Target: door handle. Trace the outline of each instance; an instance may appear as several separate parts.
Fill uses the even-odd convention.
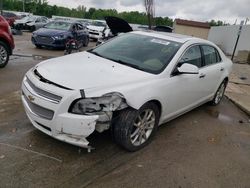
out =
[[[225,68],[221,67],[220,71],[224,71],[224,69]]]
[[[199,77],[200,78],[204,78],[206,75],[207,74],[201,73]]]

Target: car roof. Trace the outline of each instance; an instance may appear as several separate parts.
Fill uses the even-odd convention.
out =
[[[51,22],[63,22],[73,24],[77,24],[75,23],[80,24],[82,24],[78,21],[70,20],[54,20]]]
[[[198,38],[186,35],[179,34],[175,33],[161,32],[154,31],[150,30],[146,31],[135,31],[132,33],[138,34],[145,35],[153,37],[156,37],[168,40],[177,42],[182,43],[184,43],[191,40],[198,42],[204,43],[208,43],[208,41],[203,39]]]

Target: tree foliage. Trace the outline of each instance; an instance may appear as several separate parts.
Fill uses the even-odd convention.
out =
[[[207,22],[211,25],[209,26],[219,26],[230,25],[228,23],[224,23],[224,22],[220,20],[216,21],[214,20],[209,21],[211,22]]]
[[[47,1],[45,0],[24,0],[25,6],[25,11],[28,12],[32,13],[35,15],[41,15],[45,16],[50,17],[53,15],[60,16],[71,17],[91,19],[104,19],[105,16],[114,16],[119,17],[125,20],[130,23],[147,25],[148,23],[148,17],[147,13],[143,12],[134,11],[128,12],[122,12],[118,13],[117,10],[113,9],[101,9],[89,8],[89,11],[84,5],[80,5],[76,8],[71,9],[66,7],[62,7],[54,5],[49,5]],[[3,0],[3,9],[6,10],[19,11],[23,11],[23,0]],[[173,22],[173,20],[167,17],[155,17],[154,21],[156,25],[161,25],[172,26]]]

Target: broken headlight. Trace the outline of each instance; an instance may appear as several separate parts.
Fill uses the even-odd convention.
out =
[[[69,110],[70,113],[79,114],[90,114],[96,112],[109,112],[123,109],[127,107],[126,101],[122,95],[118,93],[110,93],[108,94],[101,96],[103,97],[89,98],[79,99],[73,102]]]

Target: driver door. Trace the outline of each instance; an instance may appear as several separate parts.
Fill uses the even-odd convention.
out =
[[[165,112],[163,119],[164,120],[168,119],[174,116],[182,113],[190,109],[198,104],[203,100],[204,94],[202,83],[203,85],[202,78],[202,74],[179,74],[177,68],[181,66],[182,64],[187,63],[197,66],[198,68],[202,67],[202,57],[201,50],[199,45],[188,47],[181,58],[179,62],[177,62],[176,67],[171,76],[168,80],[164,87],[162,87],[162,91],[165,95],[165,102],[164,106],[166,107]]]

